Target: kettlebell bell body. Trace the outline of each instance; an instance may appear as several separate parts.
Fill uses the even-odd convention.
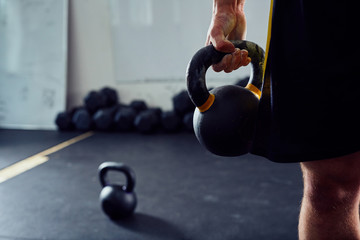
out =
[[[231,85],[214,88],[210,93],[214,95],[216,99],[211,107],[212,109],[208,111],[202,112],[196,107],[193,120],[194,124],[194,131],[196,136],[202,145],[203,145],[211,152],[217,155],[224,156],[237,156],[248,153],[251,145],[251,140],[254,130],[254,123],[256,119],[256,112],[252,110],[258,108],[259,100],[253,93],[246,89],[239,86]],[[219,123],[224,123],[224,118],[227,123],[219,125]]]
[[[135,181],[135,174],[132,169],[125,165],[121,163],[109,162],[105,162],[99,166],[99,176],[100,182],[103,187],[99,197],[100,202],[103,210],[110,218],[114,220],[130,216],[134,211],[136,207],[137,203],[137,199],[134,191]],[[118,171],[123,173],[126,177],[127,185],[122,185],[110,184],[106,179],[106,175],[109,170]]]
[[[195,135],[201,144],[214,154],[222,156],[237,156],[245,154],[249,152],[251,147],[254,134],[261,91],[263,81],[264,51],[257,44],[247,41],[234,41],[233,44],[238,48],[247,50],[251,59],[252,73],[248,84],[245,88],[234,85],[227,85],[216,88],[209,92],[207,89],[205,75],[208,68],[213,64],[220,62],[223,57],[227,54],[216,51],[214,47],[210,45],[201,49],[197,52],[189,63],[187,70],[187,82],[188,92],[191,99],[196,107],[194,114],[193,123]]]

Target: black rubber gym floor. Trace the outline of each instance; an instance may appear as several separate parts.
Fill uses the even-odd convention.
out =
[[[52,239],[57,240],[96,239],[153,240],[157,239],[178,240],[202,240],[271,239],[286,240],[297,239],[297,224],[302,192],[302,180],[299,164],[277,164],[255,156],[250,155],[234,158],[223,158],[212,155],[201,147],[193,135],[188,133],[144,135],[137,134],[101,133],[96,132],[91,136],[49,155],[49,161],[4,182],[0,184],[0,240],[25,240]],[[123,162],[128,165],[135,171],[137,179],[135,189],[138,199],[138,204],[134,215],[130,219],[113,222],[101,211],[98,198],[101,188],[97,174],[98,166],[105,161]],[[62,133],[54,131],[24,131],[0,130],[0,169],[45,150],[48,148],[79,135],[80,133]],[[125,180],[112,172],[108,177],[114,181]]]

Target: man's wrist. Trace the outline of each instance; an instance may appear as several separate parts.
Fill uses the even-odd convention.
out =
[[[214,0],[213,3],[213,14],[219,13],[220,12],[224,13],[225,12],[230,13],[243,12],[244,10],[245,0]]]
[[[238,1],[236,0],[214,0],[213,3],[213,13],[215,14],[219,12],[236,12],[238,7]]]

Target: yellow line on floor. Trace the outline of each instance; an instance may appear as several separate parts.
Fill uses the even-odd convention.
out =
[[[48,161],[50,157],[46,156],[49,155],[67,147],[75,143],[85,139],[95,134],[91,131],[85,133],[64,142],[50,148],[34,155],[18,162],[0,170],[0,183],[4,182],[18,175],[27,171]]]

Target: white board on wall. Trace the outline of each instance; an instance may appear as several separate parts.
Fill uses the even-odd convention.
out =
[[[207,32],[210,23],[212,10],[212,0],[110,0],[110,4],[112,19],[115,72],[116,79],[119,84],[133,82],[147,82],[184,80],[187,63],[197,50],[204,46]],[[270,0],[257,0],[255,1],[247,1],[245,9],[247,15],[248,31],[247,39],[255,42],[265,49],[268,23]],[[209,71],[208,79],[236,79],[249,74],[250,68],[229,75],[220,74]]]
[[[66,93],[67,41],[68,0],[0,0],[0,128],[29,129],[55,129],[54,119],[57,113],[65,109]]]

